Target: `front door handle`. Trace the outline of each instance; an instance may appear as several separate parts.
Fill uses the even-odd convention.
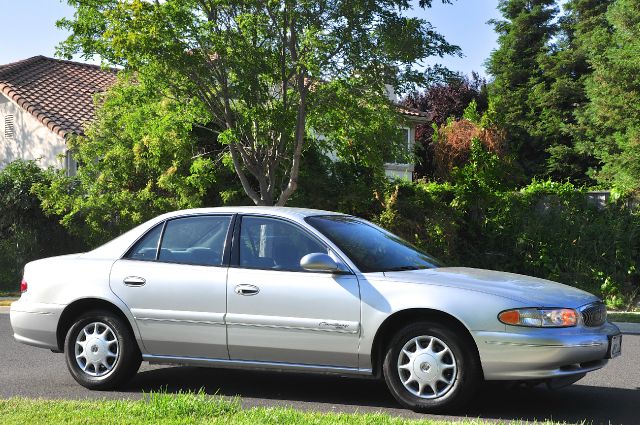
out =
[[[123,279],[123,283],[128,286],[143,286],[146,282],[147,281],[143,278],[135,276],[128,276]]]
[[[237,285],[234,290],[236,294],[247,296],[255,295],[259,293],[259,289],[257,286],[253,285],[245,284],[240,284],[242,285]]]

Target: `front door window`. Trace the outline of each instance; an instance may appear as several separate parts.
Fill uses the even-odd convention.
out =
[[[306,232],[294,225],[280,220],[263,217],[246,216],[242,220],[240,236],[239,259],[240,266],[246,268],[281,270],[290,271],[304,271],[300,265],[301,258],[310,253],[327,253],[327,248]]]

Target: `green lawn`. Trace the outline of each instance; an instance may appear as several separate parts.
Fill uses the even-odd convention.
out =
[[[20,294],[19,292],[12,291],[8,291],[0,290],[0,297],[8,297],[17,298],[21,295]]]
[[[397,418],[384,414],[354,414],[303,412],[289,408],[260,408],[242,409],[238,400],[230,400],[199,393],[171,394],[153,393],[145,396],[143,400],[59,401],[16,398],[0,401],[0,421],[3,425],[44,424],[89,424],[93,425],[130,424],[134,425],[145,424],[163,425],[176,424],[295,424],[333,425],[338,424],[386,425],[417,424],[431,425],[460,424],[464,425],[496,423],[477,419],[467,419],[460,421],[409,420]],[[504,423],[522,423],[520,422],[500,422]],[[555,422],[544,422],[550,425]]]
[[[621,322],[640,323],[640,312],[608,312],[608,320],[614,322]]]

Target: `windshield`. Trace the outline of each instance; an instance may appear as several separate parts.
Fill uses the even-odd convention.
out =
[[[364,220],[349,216],[332,215],[330,216],[311,216],[304,219],[311,225],[323,234],[343,251],[359,269],[362,273],[414,270],[432,268],[441,266],[438,260],[423,252],[399,237],[376,226]]]

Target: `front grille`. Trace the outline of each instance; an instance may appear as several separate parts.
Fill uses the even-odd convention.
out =
[[[586,306],[580,309],[582,316],[584,325],[588,327],[596,327],[600,326],[604,324],[607,318],[607,312],[605,304],[601,302],[597,302]]]

